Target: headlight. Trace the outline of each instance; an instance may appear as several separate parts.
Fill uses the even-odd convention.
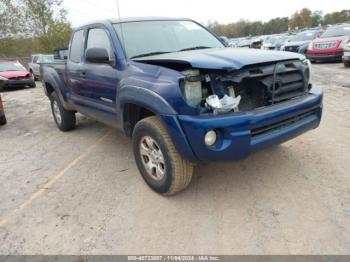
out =
[[[308,47],[308,50],[312,50],[313,48],[313,43],[311,42]]]
[[[350,46],[350,40],[349,39],[346,39],[342,40],[342,41],[340,45],[340,48],[343,48],[347,46]]]
[[[304,60],[303,61],[304,65],[308,66],[307,67],[307,69],[305,71],[307,82],[308,84],[312,82],[312,65],[310,61],[311,60],[306,59]]]
[[[202,100],[202,84],[199,78],[200,78],[200,71],[198,70],[187,70],[182,72],[186,78],[182,84],[182,91],[188,104],[193,107],[197,107],[200,103]]]

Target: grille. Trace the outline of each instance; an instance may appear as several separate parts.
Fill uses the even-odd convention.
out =
[[[260,136],[266,135],[278,130],[285,128],[305,119],[311,115],[315,115],[318,111],[318,109],[316,109],[309,111],[286,119],[285,119],[281,121],[257,128],[251,130],[251,134],[253,138],[256,138]]]
[[[300,63],[294,62],[280,62],[282,63],[277,63],[274,67],[272,75],[265,79],[264,83],[267,87],[267,93],[266,91],[267,99],[269,104],[273,104],[281,102],[302,95],[304,95],[307,91],[308,84],[307,86],[308,79],[306,77],[308,73],[306,68],[304,72],[300,67]]]
[[[309,69],[301,60],[292,60],[290,61],[284,61],[273,64],[262,65],[258,67],[248,67],[244,70],[239,71],[229,77],[223,78],[224,81],[232,80],[235,82],[234,87],[236,95],[240,95],[242,99],[239,107],[240,111],[248,111],[257,108],[272,105],[298,97],[307,94],[309,87]]]
[[[328,49],[336,47],[337,43],[338,42],[326,42],[324,43],[317,43],[315,44],[315,48],[320,49]]]

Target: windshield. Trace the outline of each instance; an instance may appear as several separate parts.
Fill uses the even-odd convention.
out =
[[[290,42],[306,41],[310,40],[314,40],[316,38],[317,34],[317,32],[316,31],[310,32],[311,31],[307,32],[303,32],[299,33],[293,37],[291,38]]]
[[[288,42],[289,37],[287,36],[281,36],[283,37],[279,37],[276,41],[276,45],[281,45],[285,43],[287,40]]]
[[[120,39],[125,45],[125,50],[128,57],[132,58],[155,54],[175,52],[194,49],[224,47],[224,45],[213,35],[208,31],[199,25],[191,21],[143,21],[139,22],[128,22],[120,24],[114,24],[114,27],[117,32]]]
[[[0,72],[13,71],[24,71],[26,70],[21,64],[17,63],[0,63]]]
[[[348,26],[334,28],[330,28],[323,34],[322,34],[320,38],[328,38],[333,37],[346,36],[350,36],[350,25],[346,25]]]
[[[54,61],[54,56],[52,55],[44,55],[46,56],[41,56],[40,61],[42,63],[53,63]]]
[[[270,38],[267,39],[267,41],[266,39],[264,43],[267,44],[274,44],[276,42],[277,38],[273,37]]]

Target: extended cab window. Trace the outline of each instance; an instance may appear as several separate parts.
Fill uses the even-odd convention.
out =
[[[106,49],[109,55],[110,60],[114,60],[113,57],[113,52],[112,50],[110,41],[108,36],[105,30],[98,28],[94,28],[96,29],[91,29],[89,30],[87,46],[87,50],[91,48],[101,48]]]
[[[85,31],[81,30],[75,33],[73,37],[70,49],[70,59],[72,62],[79,63],[81,62],[81,57],[82,51],[84,47],[84,32]]]

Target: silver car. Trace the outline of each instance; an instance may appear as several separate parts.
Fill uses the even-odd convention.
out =
[[[31,56],[31,59],[29,63],[28,64],[30,73],[32,74],[34,79],[36,80],[40,79],[40,64],[45,63],[53,63],[54,61],[54,55],[48,54],[35,54]]]

